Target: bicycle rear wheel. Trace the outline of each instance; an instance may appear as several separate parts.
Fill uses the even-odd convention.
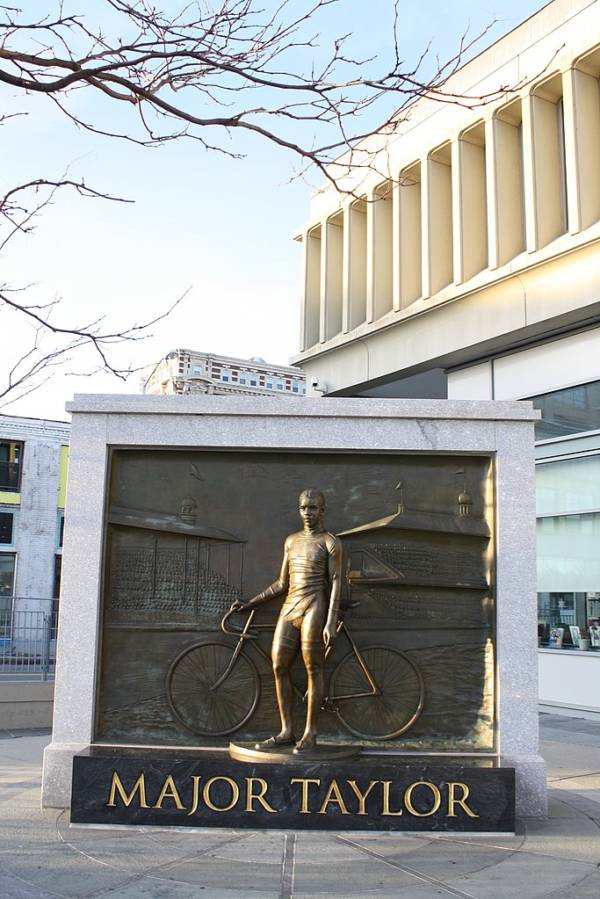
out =
[[[247,722],[255,710],[260,696],[260,679],[254,662],[244,654],[240,654],[227,678],[215,690],[214,685],[226,670],[231,661],[234,648],[223,640],[196,644],[183,650],[173,661],[167,674],[166,685],[167,701],[174,716],[187,730],[202,736],[222,736],[235,732]]]
[[[353,735],[366,740],[390,740],[398,737],[415,724],[423,709],[425,693],[423,677],[415,663],[403,652],[384,646],[368,646],[359,650],[366,665],[381,694],[356,697],[355,695],[368,693],[370,685],[355,653],[351,652],[342,660],[332,674],[330,684],[331,701],[336,705],[336,714],[341,722]]]

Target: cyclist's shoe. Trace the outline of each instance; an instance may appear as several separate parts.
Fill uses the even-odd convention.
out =
[[[303,737],[296,745],[292,753],[300,755],[304,753],[314,752],[316,748],[316,737]]]
[[[254,747],[257,750],[267,750],[282,746],[291,746],[295,744],[296,740],[293,735],[288,738],[275,735],[263,741],[256,743]]]

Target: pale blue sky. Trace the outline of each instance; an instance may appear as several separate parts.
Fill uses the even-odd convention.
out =
[[[297,351],[301,253],[290,237],[307,218],[310,186],[290,179],[297,161],[279,149],[254,138],[243,138],[234,148],[248,155],[242,161],[204,152],[193,142],[172,143],[153,151],[79,131],[44,100],[36,97],[27,100],[29,116],[9,122],[0,129],[0,185],[5,187],[33,177],[58,177],[68,164],[73,177],[84,176],[89,185],[136,200],[132,206],[63,196],[41,216],[35,234],[19,239],[0,259],[2,281],[35,283],[35,298],[63,297],[55,320],[89,317],[104,309],[112,324],[126,324],[154,315],[190,286],[186,300],[170,318],[155,329],[155,337],[126,352],[136,365],[154,361],[176,346],[243,356],[260,355],[272,362],[285,362]],[[474,35],[493,19],[499,20],[481,44],[481,49],[546,4],[524,0],[456,0],[452,3],[426,0],[402,4],[401,50],[409,66],[429,42],[442,60],[452,54],[467,26]],[[390,49],[391,0],[342,0],[322,17],[323,38],[351,32],[351,47],[357,55],[372,56]],[[43,388],[1,412],[64,419],[64,404],[74,392],[138,392],[137,376],[126,386],[102,374],[82,379],[61,373]],[[0,316],[0,358],[3,364],[27,336],[6,313]],[[0,92],[3,109],[14,102],[14,92],[2,86]],[[31,11],[52,8],[52,4],[36,0],[23,5]],[[95,101],[88,94],[86,112],[93,115]],[[75,3],[84,10],[100,1]],[[67,371],[84,364],[74,359]]]

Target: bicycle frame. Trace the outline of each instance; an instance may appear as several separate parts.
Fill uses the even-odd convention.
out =
[[[351,699],[364,698],[381,695],[381,691],[374,678],[367,664],[344,621],[340,619],[336,628],[336,635],[343,633],[346,637],[370,687],[370,691],[333,696],[323,696],[323,705]],[[245,640],[258,640],[258,635],[249,631],[256,611],[251,609],[243,629],[228,629],[227,624],[228,620],[234,612],[230,611],[226,613],[221,622],[221,630],[226,635],[239,637],[231,659],[227,667],[221,676],[210,688],[211,692],[215,691],[227,679],[243,649]],[[258,643],[255,643],[255,649],[267,663],[271,665],[271,659]],[[297,696],[305,703],[307,696],[307,692],[302,692],[294,683],[293,687]],[[255,629],[274,630],[270,625],[255,625]],[[330,645],[325,651],[325,661],[329,656],[334,646]]]

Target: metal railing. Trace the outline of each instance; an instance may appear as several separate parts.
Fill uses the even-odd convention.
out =
[[[0,682],[30,680],[53,681],[55,668],[57,624],[58,612],[54,608],[54,600],[13,597],[1,597],[0,602],[5,608],[0,607]]]

